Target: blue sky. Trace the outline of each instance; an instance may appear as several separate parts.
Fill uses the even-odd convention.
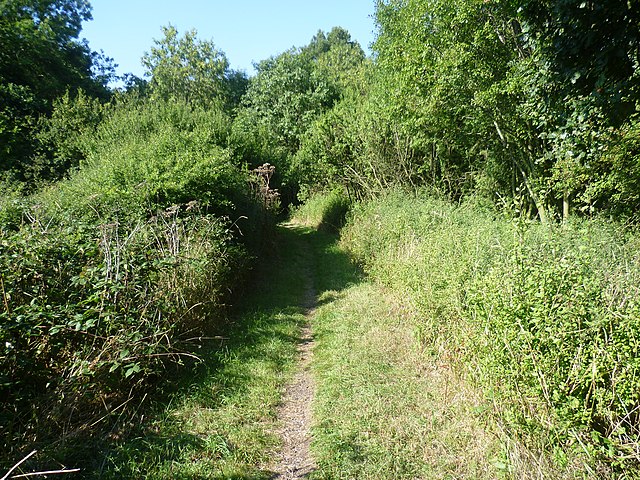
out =
[[[81,36],[87,39],[92,50],[98,51],[102,50],[118,64],[117,74],[132,73],[142,77],[143,71],[139,61],[142,55],[151,48],[154,38],[161,38],[160,26],[173,24],[181,34],[194,27],[198,32],[198,38],[213,41],[218,48],[225,52],[233,68],[253,74],[252,64],[284,51],[291,47],[304,46],[319,29],[328,31],[334,26],[345,27],[369,54],[368,46],[374,39],[374,0],[98,0],[90,0],[93,7],[93,20],[84,24]]]

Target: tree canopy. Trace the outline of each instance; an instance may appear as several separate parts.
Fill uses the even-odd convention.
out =
[[[37,143],[34,137],[34,130],[39,116],[50,113],[54,100],[64,95],[67,90],[83,89],[91,95],[106,98],[109,94],[106,84],[113,72],[111,63],[101,55],[91,51],[87,43],[79,38],[82,22],[91,19],[91,8],[87,0],[2,0],[0,6],[0,171],[13,171],[18,178],[24,178]]]
[[[146,75],[150,77],[150,86],[154,94],[164,99],[180,97],[195,103],[233,108],[246,88],[247,78],[239,72],[232,71],[226,56],[212,41],[198,40],[196,30],[189,30],[181,37],[173,25],[162,27],[163,38],[154,41],[154,47],[142,57],[142,63],[146,70]]]

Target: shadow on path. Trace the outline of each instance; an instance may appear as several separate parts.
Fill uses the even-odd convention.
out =
[[[250,283],[244,294],[236,298],[230,320],[221,335],[225,340],[217,340],[201,347],[196,353],[204,362],[166,374],[175,378],[166,379],[151,406],[146,408],[139,425],[132,425],[125,439],[116,439],[108,445],[90,469],[85,470],[84,478],[150,478],[267,479],[273,477],[273,472],[260,470],[260,466],[270,464],[270,453],[278,442],[271,430],[284,383],[297,361],[297,349],[301,341],[301,329],[307,321],[305,315],[309,309],[308,288],[311,274],[317,304],[326,303],[331,297],[326,291],[337,292],[359,281],[359,274],[346,254],[337,249],[336,236],[289,224],[278,227],[275,245],[264,259],[257,261]]]

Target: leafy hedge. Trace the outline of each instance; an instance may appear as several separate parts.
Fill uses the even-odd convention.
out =
[[[541,448],[554,453],[556,467],[573,469],[580,461],[585,472],[597,467],[602,474],[638,468],[640,440],[639,414],[640,408],[640,248],[636,237],[603,222],[587,220],[547,228],[535,223],[506,217],[470,203],[457,206],[425,196],[395,194],[357,207],[343,232],[342,242],[375,278],[406,293],[424,316],[418,334],[425,346],[457,363],[486,390],[506,431],[535,450]]]
[[[8,466],[17,460],[22,450],[54,441],[59,445],[72,434],[97,435],[103,425],[113,426],[112,411],[126,419],[132,413],[121,407],[152,385],[169,364],[194,359],[192,339],[221,333],[223,312],[230,293],[243,280],[264,233],[268,233],[270,216],[252,195],[248,175],[233,165],[225,144],[229,122],[221,112],[203,110],[180,102],[150,103],[133,99],[112,106],[91,137],[83,138],[88,157],[69,178],[25,199],[16,192],[1,203],[0,220],[0,378],[2,453]]]

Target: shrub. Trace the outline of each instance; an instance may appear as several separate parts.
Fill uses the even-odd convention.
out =
[[[149,103],[133,99],[112,107],[92,138],[82,140],[88,146],[87,158],[70,177],[30,197],[20,197],[18,191],[0,205],[0,377],[2,450],[10,463],[27,444],[40,446],[54,438],[67,438],[70,433],[99,436],[100,427],[94,432],[88,427],[110,417],[109,413],[153,384],[168,364],[194,358],[188,339],[221,333],[224,311],[229,295],[242,280],[250,265],[250,255],[245,245],[258,248],[257,236],[267,234],[270,217],[250,192],[247,173],[234,167],[225,146],[227,121],[221,112],[203,110],[180,103]],[[244,243],[238,229],[251,236]]]
[[[105,218],[115,215],[121,217],[166,207],[195,200],[211,211],[220,215],[233,214],[235,203],[248,196],[246,176],[232,165],[229,152],[224,148],[229,123],[221,112],[204,110],[176,101],[164,103],[133,100],[123,101],[113,109],[110,116],[98,127],[95,135],[89,142],[87,157],[81,169],[68,180],[57,185],[40,195],[39,199],[46,207],[71,212],[75,215]]]
[[[293,211],[292,217],[305,225],[321,229],[330,232],[337,233],[344,224],[351,203],[342,190],[343,189],[336,189],[326,192],[320,192],[313,194],[300,206]]]

